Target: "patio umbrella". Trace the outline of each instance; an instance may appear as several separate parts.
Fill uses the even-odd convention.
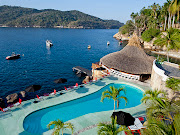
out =
[[[117,111],[119,112],[113,112],[112,116],[111,117],[115,118],[116,115],[117,119],[117,124],[122,125],[128,126],[133,125],[134,125],[135,118],[134,117],[133,118],[131,114],[121,111]]]
[[[28,86],[25,90],[27,92],[34,92],[41,89],[41,86],[39,85],[30,85],[32,86]]]
[[[55,83],[63,83],[67,82],[67,79],[62,78],[54,80]]]

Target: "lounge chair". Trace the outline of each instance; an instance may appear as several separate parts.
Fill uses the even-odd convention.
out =
[[[43,96],[49,96],[49,93],[44,93]]]
[[[3,112],[5,112],[9,110],[8,108],[1,108],[0,106],[0,110]]]
[[[143,125],[139,119],[140,118],[135,118],[135,120],[134,124],[135,124],[137,128],[142,129],[143,128],[147,128],[144,126]]]
[[[70,90],[72,88],[68,88],[64,87],[66,91],[67,90]]]
[[[145,128],[146,128],[146,127],[142,125],[141,121],[137,118],[135,118],[134,125],[128,126],[128,127],[131,131],[133,135],[136,131],[141,135],[140,129]]]
[[[15,103],[14,106],[19,106],[21,103],[22,101],[19,97],[19,102]]]
[[[18,102],[13,105],[15,106],[19,106],[21,104]]]
[[[10,105],[9,103],[7,107],[11,108],[14,107],[14,104],[11,103]]]
[[[78,86],[78,83],[76,83],[74,87],[75,88],[79,87]]]
[[[54,92],[50,93],[50,95],[56,95],[56,90],[54,88]]]
[[[133,135],[136,133],[139,133],[141,135],[140,129],[135,126],[136,125],[130,125],[132,126],[128,126],[128,127]]]
[[[39,100],[42,100],[43,98],[43,96],[40,96],[40,97],[37,95],[36,95]]]

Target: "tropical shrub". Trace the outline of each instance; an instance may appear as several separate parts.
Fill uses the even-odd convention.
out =
[[[73,124],[69,123],[65,123],[62,121],[58,119],[59,120],[51,121],[47,126],[49,130],[51,127],[52,126],[54,126],[53,130],[54,128],[54,130],[52,134],[55,135],[59,135],[59,132],[62,131],[62,135],[63,135],[63,130],[67,128],[71,129],[73,135],[73,132],[74,128]]]
[[[144,32],[143,31],[142,38],[143,40],[149,42],[155,37],[156,37],[160,34],[160,30],[159,29],[151,28],[149,29]]]
[[[125,25],[119,28],[119,32],[123,33],[121,34],[127,34],[125,33],[132,34],[133,34],[135,28],[133,23],[130,19],[129,21],[127,21]]]
[[[171,90],[176,90],[180,91],[180,80],[178,79],[173,78],[169,78],[166,82],[166,87],[173,89]]]
[[[147,111],[146,109],[147,115],[147,127],[146,129],[141,131],[143,135],[155,135],[153,134],[162,135],[178,135],[180,132],[180,113],[179,115],[180,109],[180,103],[173,100],[169,101],[170,100],[165,97],[161,97],[158,95],[162,92],[148,90],[150,91],[146,92],[145,93],[142,100],[145,104],[147,100],[150,100],[152,102],[148,102],[147,107]]]
[[[116,119],[112,118],[111,119],[111,123],[109,124],[103,123],[99,123],[98,126],[98,135],[118,135],[121,131],[125,131],[129,132],[128,128],[124,126],[122,126],[118,127],[117,124],[117,119],[116,121],[117,117],[114,118]]]

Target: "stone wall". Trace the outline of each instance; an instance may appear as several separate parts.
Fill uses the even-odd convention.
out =
[[[166,81],[169,77],[164,74],[165,71],[164,71],[156,66],[155,61],[154,59],[153,65],[151,77],[151,86],[153,90],[156,89],[166,91],[168,95],[167,95],[169,99],[171,99],[177,96],[177,93],[174,92],[170,89],[166,87]]]
[[[154,69],[152,69],[151,80],[151,85],[152,89],[157,89],[162,90],[166,88],[165,85],[165,81],[163,81],[163,77],[154,71]]]

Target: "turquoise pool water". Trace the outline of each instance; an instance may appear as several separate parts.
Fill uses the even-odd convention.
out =
[[[103,111],[113,110],[113,100],[111,100],[105,99],[103,103],[101,101],[100,103],[101,97],[101,95],[104,90],[109,89],[110,86],[114,86],[118,88],[123,86],[126,90],[126,95],[125,95],[128,99],[128,103],[125,107],[125,101],[123,100],[120,101],[119,108],[124,109],[124,108],[128,108],[136,106],[140,104],[140,101],[143,95],[143,92],[139,89],[130,85],[124,84],[116,84],[112,83],[108,85],[107,85],[98,91],[90,95],[74,100],[44,109],[34,112],[29,115],[24,119],[23,126],[25,130],[26,131],[33,134],[40,134],[48,130],[47,127],[48,123],[51,121],[59,119],[64,121],[64,122],[75,118],[86,114],[91,113]],[[124,95],[123,91],[121,94]],[[79,88],[82,89],[84,88]]]

